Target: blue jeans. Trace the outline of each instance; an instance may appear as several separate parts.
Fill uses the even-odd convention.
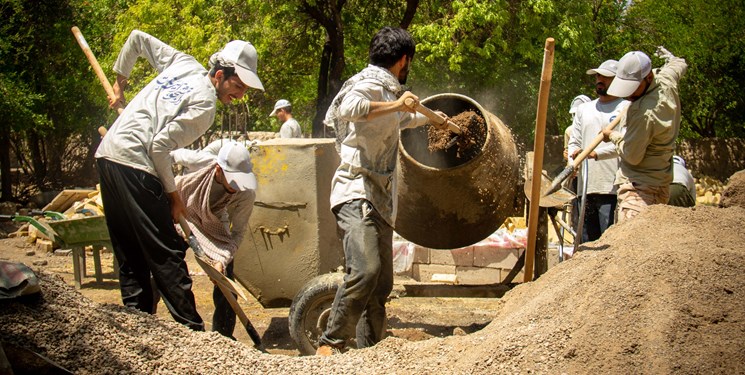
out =
[[[338,290],[334,300],[325,332],[319,339],[319,345],[329,345],[340,348],[345,346],[346,341],[356,332],[357,348],[369,347],[383,339],[386,327],[386,315],[385,304],[393,286],[392,245],[393,230],[367,200],[357,199],[342,204],[334,208],[338,226],[343,235],[343,244],[346,262],[346,272],[343,283]]]

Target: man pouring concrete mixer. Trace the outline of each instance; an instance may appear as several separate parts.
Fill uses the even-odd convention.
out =
[[[372,39],[369,50],[369,65],[359,73],[347,80],[333,101],[326,115],[325,124],[334,128],[341,160],[332,180],[331,206],[341,233],[346,263],[344,281],[336,293],[326,329],[319,340],[317,355],[332,355],[344,349],[347,340],[355,334],[358,348],[373,346],[383,338],[385,331],[385,302],[393,287],[392,242],[395,214],[397,148],[401,128],[424,126],[428,121],[426,117],[414,112],[419,98],[403,89],[415,51],[415,44],[410,34],[402,28],[383,27]],[[414,100],[414,108],[404,104],[407,99]]]
[[[124,305],[150,313],[155,311],[155,290],[150,281],[152,276],[157,289],[175,320],[195,330],[204,330],[204,324],[196,309],[191,280],[184,258],[188,245],[175,229],[174,222],[186,214],[186,208],[176,188],[170,152],[193,143],[213,124],[218,100],[224,104],[242,98],[249,87],[264,90],[256,73],[257,53],[250,43],[238,40],[230,42],[210,59],[211,71],[206,69],[192,57],[143,32],[135,30],[130,34],[117,59],[113,69],[119,74],[113,90],[117,96],[110,104],[124,101],[123,91],[128,77],[138,57],[145,57],[160,74],[135,96],[104,137],[95,155],[100,178],[101,194],[106,213],[106,219],[114,253],[119,264],[120,289]]]

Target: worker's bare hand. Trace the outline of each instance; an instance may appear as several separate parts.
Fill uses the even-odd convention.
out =
[[[416,109],[419,104],[419,98],[415,95],[409,91],[405,91],[397,101],[397,106],[401,112],[402,111],[412,113],[416,113]]]
[[[572,156],[571,154],[572,159],[576,159],[577,155],[578,155],[584,150],[580,149],[577,149],[573,151]]]
[[[171,212],[174,223],[179,223],[181,217],[187,217],[187,211],[178,191],[173,191],[175,192],[167,193],[170,203],[171,208]]]
[[[117,79],[112,87],[114,93],[114,97],[109,97],[109,107],[113,109],[119,106],[124,107],[126,102],[124,94],[127,84],[127,79],[119,74]]]
[[[609,142],[610,140],[610,136],[613,131],[612,129],[603,129],[601,132],[602,135],[603,133],[603,141],[605,142]]]

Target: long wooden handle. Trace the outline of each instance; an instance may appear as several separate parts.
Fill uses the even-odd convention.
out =
[[[572,167],[575,171],[579,167],[580,163],[603,141],[603,136],[602,132],[597,135],[587,147],[578,155],[573,160]],[[627,105],[619,114],[604,130],[612,130],[620,123],[621,119],[625,116],[628,109]]]
[[[534,153],[531,190],[528,218],[528,224],[527,241],[525,254],[524,273],[524,282],[529,282],[533,280],[535,251],[537,239],[538,216],[539,214],[541,190],[541,177],[543,165],[546,119],[553,68],[555,39],[551,38],[547,38],[545,42],[543,66],[539,91],[534,144]]]
[[[92,67],[95,73],[107,94],[107,95],[112,101],[116,99],[113,88],[109,82],[106,76],[84,37],[77,26],[73,26],[71,29],[79,45],[83,51]],[[117,102],[115,107],[119,115],[125,110],[121,103]],[[98,131],[101,136],[106,135],[106,128],[99,126]]]
[[[264,351],[260,336],[250,321],[248,317],[242,309],[238,303],[235,297],[230,290],[221,284],[216,284],[230,305],[233,311],[235,312],[244,328],[246,329],[247,333],[257,348]]]
[[[447,122],[448,129],[452,132],[457,134],[461,134],[461,129],[457,125],[440,115],[434,111],[423,105],[421,103],[414,107],[414,100],[408,97],[405,101],[405,105],[414,109],[425,116],[431,121],[437,125],[440,125]]]

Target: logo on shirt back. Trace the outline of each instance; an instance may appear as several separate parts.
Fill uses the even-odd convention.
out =
[[[182,99],[182,97],[192,91],[194,89],[187,83],[179,81],[179,78],[173,77],[159,77],[156,82],[160,89],[165,91],[162,97],[163,101],[164,100],[174,104],[178,104]]]

